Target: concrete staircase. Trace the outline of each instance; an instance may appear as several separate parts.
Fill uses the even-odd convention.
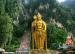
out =
[[[30,33],[29,32],[25,32],[22,38],[22,39],[21,43],[20,48],[29,48],[30,42]]]
[[[21,47],[17,48],[15,54],[29,54],[30,44],[30,33],[29,32],[25,32],[23,35],[20,46]]]

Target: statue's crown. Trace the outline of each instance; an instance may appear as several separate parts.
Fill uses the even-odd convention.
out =
[[[37,15],[38,17],[42,17],[42,16],[39,12]]]

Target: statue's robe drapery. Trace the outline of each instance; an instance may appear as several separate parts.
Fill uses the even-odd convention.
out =
[[[47,42],[46,29],[46,23],[42,20],[38,20],[40,21],[33,21],[32,24],[32,46],[33,50],[35,45],[36,45],[36,49],[44,49],[44,43],[47,49]],[[35,44],[34,43],[35,41]]]
[[[32,49],[34,49],[35,44],[33,43],[36,43],[36,20],[32,22]]]

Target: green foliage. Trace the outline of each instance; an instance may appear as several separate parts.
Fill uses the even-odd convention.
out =
[[[14,30],[13,35],[18,38],[21,38],[24,32],[25,28],[19,26],[15,26],[14,24]]]
[[[12,23],[12,18],[11,18],[6,14],[1,14],[0,17],[0,47],[5,47],[8,41],[10,41],[12,37],[13,26]]]
[[[16,37],[13,37],[10,45],[6,45],[8,46],[4,49],[7,51],[16,51],[17,48],[19,48],[21,39]]]
[[[5,10],[11,17],[15,17],[19,16],[20,9],[19,6],[20,8],[19,1],[20,0],[16,1],[18,0],[10,0],[12,1],[8,0],[7,0],[5,6]]]
[[[66,29],[57,27],[57,26],[52,24],[48,24],[47,27],[47,31],[48,43],[48,48],[56,49],[61,42],[62,45],[65,41],[67,36],[67,32]]]

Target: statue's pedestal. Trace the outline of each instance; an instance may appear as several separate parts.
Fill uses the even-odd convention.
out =
[[[34,49],[36,50],[32,50],[31,53],[32,54],[50,54],[52,53],[48,50],[40,50]]]

